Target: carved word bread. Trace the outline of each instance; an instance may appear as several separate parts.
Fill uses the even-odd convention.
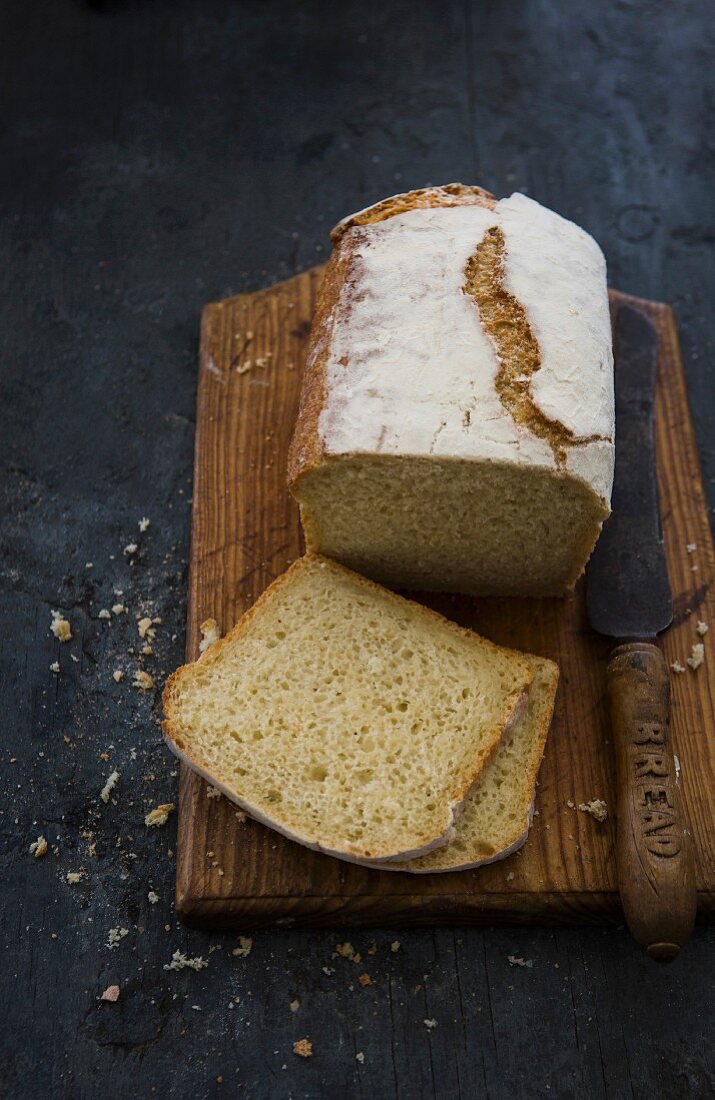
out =
[[[455,817],[524,701],[534,675],[528,657],[497,646],[325,559],[307,556],[271,585],[233,631],[171,677],[164,692],[165,735],[171,750],[255,818],[304,845],[351,861],[405,860],[435,850],[455,838]]]
[[[345,220],[332,232],[335,245],[324,279],[315,316],[300,412],[291,449],[288,480],[300,506],[308,546],[389,585],[480,594],[562,594],[574,587],[609,512],[614,460],[613,362],[604,257],[595,241],[580,228],[519,193],[498,201],[479,188],[455,184],[396,196]]]

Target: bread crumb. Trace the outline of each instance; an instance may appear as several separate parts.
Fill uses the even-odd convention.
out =
[[[143,517],[138,521],[138,526],[140,533],[145,533],[150,526],[150,519],[147,517]]]
[[[571,809],[575,808],[575,804],[573,800],[569,798],[566,803],[569,808]]]
[[[690,554],[694,552],[697,548],[697,544],[693,543],[690,543],[686,545],[686,550],[688,554]]]
[[[674,753],[674,760],[676,783],[680,782],[679,781],[681,770],[681,765],[679,757]]]
[[[64,618],[60,612],[56,610],[51,611],[52,618],[50,628],[54,636],[62,643],[69,642],[72,638],[71,628],[68,620]]]
[[[84,871],[81,870],[76,872],[69,871],[66,875],[66,879],[67,883],[72,885],[80,883],[86,876]]]
[[[351,960],[355,959],[355,952],[353,946],[350,942],[336,944],[336,951],[339,956],[343,958],[347,958]]]
[[[322,972],[328,976],[330,976],[335,973],[335,968],[327,966],[322,966]]]
[[[149,827],[157,827],[165,825],[171,812],[174,810],[174,804],[162,804],[149,811],[145,816],[145,825]]]
[[[374,940],[368,949],[367,954],[371,956],[376,955],[378,950],[377,944]]]
[[[129,556],[133,555],[137,552],[138,548],[136,543],[131,542],[125,546],[123,551],[124,555]]]
[[[109,930],[108,935],[107,947],[110,949],[114,949],[118,947],[122,939],[128,935],[129,930],[126,928],[118,926]]]
[[[533,960],[526,960],[522,957],[513,955],[508,955],[507,958],[510,965],[531,968],[533,967]]]
[[[372,980],[370,976],[367,972],[365,972],[358,976],[358,983],[363,987],[367,987],[373,985]]]
[[[394,940],[390,945],[390,949],[393,954],[399,951],[401,945],[399,940]]]
[[[149,691],[155,686],[154,681],[150,674],[143,670],[139,669],[136,670],[134,675],[133,686],[142,691]]]
[[[289,1008],[292,1013],[298,1013],[300,1006],[300,1000],[296,998],[290,1002]]]
[[[247,820],[247,816],[245,812],[239,810],[235,812],[235,818],[240,822],[238,823],[243,823]]]
[[[51,663],[49,667],[51,672],[57,676],[60,672],[60,666],[58,661],[54,661],[56,662]]]
[[[357,1061],[361,1064],[363,1064],[365,1060],[365,1056],[364,1052],[357,1052],[355,1056]]]
[[[220,639],[221,636],[220,629],[215,619],[209,618],[204,621],[200,626],[200,631],[202,635],[202,639],[199,645],[199,652],[203,653]]]
[[[102,1001],[114,1003],[118,1001],[120,994],[120,987],[117,985],[110,985],[102,992],[100,999]]]
[[[677,659],[671,663],[671,669],[674,673],[678,674],[683,673],[687,670],[685,668]]]
[[[120,603],[116,603],[112,605],[111,610],[114,615],[118,615],[126,612],[126,606]]]
[[[598,799],[593,799],[589,802],[579,804],[579,810],[583,812],[588,813],[601,823],[606,820],[608,816],[608,810],[605,801]]]
[[[177,949],[172,956],[171,963],[163,965],[163,969],[169,971],[179,971],[188,968],[197,971],[208,966],[208,960],[203,958],[202,956],[188,957]]]
[[[703,622],[705,621],[698,620],[696,628],[697,633],[702,637],[707,633],[709,628],[707,623]]]
[[[112,676],[115,682],[119,683],[123,680],[125,675],[124,671],[120,669],[113,670]]]
[[[147,897],[149,902],[153,905],[157,904],[159,900],[159,895],[153,890],[149,890]]]
[[[144,617],[138,620],[137,625],[140,638],[150,637],[151,638],[155,637],[155,631],[152,627],[152,619],[148,617]]]
[[[698,669],[704,662],[704,645],[701,643],[697,643],[692,646],[692,652],[690,657],[686,658],[687,665],[694,671]]]
[[[508,882],[513,881],[515,877],[514,872],[509,872],[506,877],[506,881]]]
[[[98,618],[102,620],[109,620],[111,617],[110,611],[102,607],[98,614]]]
[[[115,770],[110,775],[100,793],[101,800],[106,804],[108,803],[111,793],[116,786],[121,775]]]
[[[432,1030],[438,1026],[437,1022],[435,1018],[430,1018],[428,1019],[424,1019],[423,1022],[425,1026],[428,1030]]]
[[[43,857],[48,852],[48,844],[46,839],[44,836],[40,835],[36,841],[32,842],[29,848],[30,854],[33,854],[35,859]]]
[[[250,953],[252,949],[252,945],[253,941],[251,937],[239,936],[239,946],[232,949],[232,956],[247,957]]]
[[[145,644],[141,651],[143,655],[147,656],[153,654],[153,649],[149,644]]]
[[[217,788],[211,785],[207,785],[206,793],[207,799],[218,799],[222,797],[222,792]]]
[[[308,1038],[304,1038],[296,1041],[293,1045],[293,1052],[297,1055],[303,1058],[310,1058],[313,1054],[313,1048],[312,1043]]]

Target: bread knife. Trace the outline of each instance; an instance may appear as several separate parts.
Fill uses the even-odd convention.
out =
[[[692,931],[697,906],[691,836],[684,820],[679,783],[669,738],[670,674],[655,638],[672,623],[673,609],[659,509],[655,445],[655,395],[659,344],[654,326],[641,310],[621,305],[615,320],[616,459],[611,513],[587,568],[587,612],[591,628],[619,642],[611,653],[605,676],[616,767],[616,807],[618,887],[626,921],[636,940],[659,962],[674,959]]]

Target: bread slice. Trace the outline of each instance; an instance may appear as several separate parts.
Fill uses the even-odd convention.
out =
[[[456,825],[456,836],[447,846],[405,863],[391,863],[385,868],[415,873],[431,873],[471,869],[506,858],[520,848],[527,838],[532,818],[536,779],[552,717],[559,675],[558,666],[550,660],[528,655],[534,676],[527,703],[512,723],[464,804]]]
[[[325,559],[307,555],[276,580],[230,634],[171,677],[164,692],[165,738],[173,751],[253,817],[306,846],[349,860],[405,860],[437,848],[454,838],[454,817],[527,694],[533,675],[528,661]]]

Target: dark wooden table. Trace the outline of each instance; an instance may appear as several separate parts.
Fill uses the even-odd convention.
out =
[[[406,2],[233,2],[9,0],[0,8],[2,277],[0,682],[2,698],[0,1092],[7,1097],[312,1097],[669,1098],[711,1096],[714,1087],[712,931],[703,927],[671,969],[657,969],[620,929],[447,929],[350,935],[363,964],[333,956],[339,932],[256,934],[249,956],[231,954],[237,939],[186,931],[173,914],[175,814],[164,827],[146,828],[145,812],[176,797],[176,770],[159,737],[159,685],[183,654],[198,319],[202,303],[288,277],[326,257],[328,229],[340,215],[386,194],[429,182],[478,181],[500,194],[520,188],[590,229],[607,251],[612,284],[638,295],[672,302],[677,308],[710,501],[715,503],[715,401],[712,304],[715,287],[713,20],[709,0]],[[142,658],[158,689],[141,694],[130,682],[140,659],[137,614],[160,617],[152,654]],[[67,614],[74,639],[62,647],[48,631],[53,608]],[[208,960],[207,969],[166,970],[176,950]],[[300,1060],[291,1045],[304,1036],[313,1041],[313,1058]],[[106,805],[98,795],[113,769],[121,776]],[[36,860],[28,846],[43,834],[50,847]],[[122,987],[116,1004],[97,999],[114,982]],[[103,620],[98,612],[121,601],[129,611]],[[110,929],[128,929],[115,949],[107,946]]]

